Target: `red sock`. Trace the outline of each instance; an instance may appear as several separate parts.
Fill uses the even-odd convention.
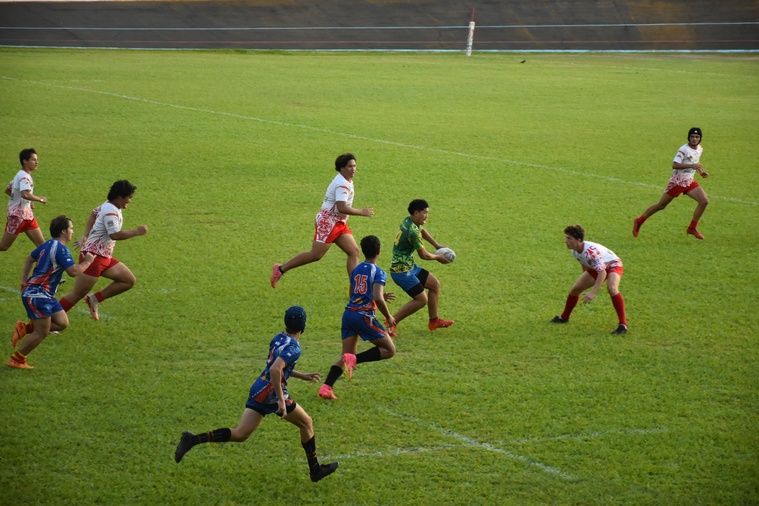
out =
[[[641,225],[648,219],[643,215],[642,215],[636,219],[636,220],[640,226]]]
[[[99,302],[103,302],[104,298],[101,291],[99,291],[94,294],[94,295],[97,301]]]
[[[697,228],[698,220],[692,220],[690,223],[689,228],[695,229]]]
[[[619,322],[620,324],[627,325],[626,316],[625,305],[623,297],[621,293],[617,293],[615,296],[611,297],[612,304],[618,316]]]
[[[74,304],[70,302],[64,297],[62,297],[59,301],[60,304],[64,311],[67,312],[74,306]]]
[[[25,363],[26,361],[26,356],[22,354],[18,351],[15,351],[11,357],[16,361],[18,362]]]
[[[568,295],[563,313],[560,315],[562,319],[567,320],[569,319],[570,315],[574,308],[577,304],[579,300],[579,296]]]

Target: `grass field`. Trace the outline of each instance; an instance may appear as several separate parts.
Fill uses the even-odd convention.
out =
[[[78,235],[90,210],[104,201],[111,182],[126,177],[139,188],[124,216],[126,229],[147,223],[149,235],[118,243],[115,253],[139,278],[134,290],[101,304],[101,321],[91,320],[82,303],[70,311],[71,328],[49,338],[28,358],[34,371],[0,369],[0,503],[7,504],[577,504],[759,504],[759,396],[757,287],[759,63],[755,55],[591,54],[553,55],[476,54],[470,58],[452,54],[181,52],[0,49],[0,182],[15,175],[19,150],[34,145],[40,156],[34,191],[50,200],[35,210],[44,231],[58,213],[72,217]],[[352,382],[338,381],[335,403],[317,398],[318,385],[292,380],[289,391],[313,418],[321,461],[340,460],[339,471],[315,485],[310,482],[296,427],[269,418],[246,443],[198,446],[177,466],[172,457],[181,431],[235,426],[287,306],[301,303],[310,316],[298,370],[326,373],[340,351],[340,319],[346,296],[345,256],[335,248],[321,262],[292,271],[274,291],[268,281],[271,265],[310,247],[312,221],[334,172],[333,159],[346,150],[358,155],[355,207],[372,206],[376,216],[349,220],[356,238],[375,233],[385,242],[382,267],[389,268],[391,242],[411,198],[430,201],[429,232],[459,254],[452,265],[422,264],[442,280],[441,316],[457,320],[452,328],[430,333],[423,311],[402,322],[393,360],[359,366]],[[562,228],[576,222],[622,257],[630,333],[621,338],[609,335],[617,322],[605,290],[592,305],[577,307],[569,325],[550,326],[580,270],[563,243]],[[671,172],[671,160],[692,125],[703,128],[704,164],[712,176],[701,183],[712,201],[699,227],[706,241],[684,235],[695,203],[685,196],[649,220],[636,240],[631,236],[631,220],[659,198]],[[29,240],[22,238],[0,256],[0,327],[7,358],[13,321],[26,317],[16,291]],[[398,296],[394,310],[408,299],[390,282]]]

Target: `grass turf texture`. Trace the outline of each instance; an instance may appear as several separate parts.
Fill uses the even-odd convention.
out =
[[[530,55],[490,54],[475,55],[105,51],[1,49],[0,54],[0,144],[4,182],[16,174],[18,150],[33,145],[40,153],[34,191],[51,201],[35,210],[44,231],[58,213],[73,217],[77,237],[90,210],[103,201],[113,180],[128,177],[139,189],[125,216],[125,229],[147,223],[151,234],[117,244],[116,255],[137,274],[134,290],[101,304],[101,322],[91,321],[82,302],[70,312],[71,329],[47,340],[29,357],[34,371],[1,369],[0,503],[22,499],[31,504],[246,504],[272,500],[301,504],[746,504],[759,502],[757,412],[757,173],[758,64],[754,55]],[[349,221],[356,238],[376,233],[385,245],[381,265],[388,268],[392,240],[410,199],[424,197],[431,203],[429,231],[458,254],[455,265],[425,264],[443,284],[440,316],[457,320],[454,327],[429,333],[424,310],[401,323],[395,359],[359,366],[352,382],[338,381],[336,403],[317,398],[318,385],[291,380],[290,393],[313,416],[320,459],[341,461],[337,473],[312,485],[296,427],[268,418],[246,444],[202,445],[175,465],[172,454],[182,430],[204,431],[236,424],[286,306],[302,303],[310,316],[298,370],[326,372],[339,353],[340,316],[346,296],[345,256],[334,247],[321,262],[288,273],[275,291],[268,284],[271,265],[311,246],[312,220],[332,176],[334,156],[349,149],[358,156],[355,206],[373,206],[376,216]],[[621,289],[626,299],[631,332],[622,338],[609,336],[617,321],[605,289],[591,306],[578,306],[569,325],[551,325],[580,269],[563,244],[562,227],[575,223],[620,255],[626,267]],[[658,199],[670,175],[671,160],[692,125],[704,128],[704,165],[713,176],[702,183],[712,201],[700,226],[705,242],[684,235],[696,202],[684,196],[647,222],[636,240],[630,233],[633,218]],[[13,322],[26,316],[14,290],[31,243],[22,237],[0,257],[0,325],[6,357]],[[390,281],[396,311],[408,298]]]

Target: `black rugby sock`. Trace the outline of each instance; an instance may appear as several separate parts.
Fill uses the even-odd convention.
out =
[[[231,429],[227,428],[221,428],[213,431],[209,431],[205,433],[198,434],[193,437],[193,445],[204,443],[212,442],[216,443],[227,442],[231,439]]]

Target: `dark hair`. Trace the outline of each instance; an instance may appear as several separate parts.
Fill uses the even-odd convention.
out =
[[[132,185],[128,180],[121,180],[114,182],[108,193],[107,200],[111,200],[115,199],[119,197],[128,197],[134,195],[136,190],[136,186]]]
[[[68,228],[71,222],[70,218],[64,215],[60,215],[52,220],[49,229],[51,238],[56,238],[61,235],[62,232]]]
[[[19,159],[22,166],[23,166],[24,161],[29,160],[33,154],[37,154],[36,150],[33,148],[28,148],[20,151],[19,155]]]
[[[361,239],[360,243],[361,249],[363,253],[366,258],[373,258],[377,256],[380,252],[380,239],[373,235],[368,235]]]
[[[699,143],[703,138],[702,129],[698,127],[694,127],[689,130],[688,135],[688,141],[690,141],[690,136],[694,134],[699,135],[700,139]]]
[[[407,209],[410,215],[412,215],[418,211],[422,211],[429,207],[427,201],[423,199],[416,199],[411,201]]]
[[[306,314],[305,309],[300,306],[292,306],[286,310],[284,318],[285,327],[288,333],[302,332],[305,331],[306,325]]]
[[[584,240],[585,232],[581,225],[577,224],[578,225],[567,226],[564,230],[564,234],[568,235],[576,239],[580,240]]]
[[[346,167],[350,160],[356,160],[356,157],[351,153],[345,153],[338,156],[335,161],[335,170],[339,172],[342,168]]]

